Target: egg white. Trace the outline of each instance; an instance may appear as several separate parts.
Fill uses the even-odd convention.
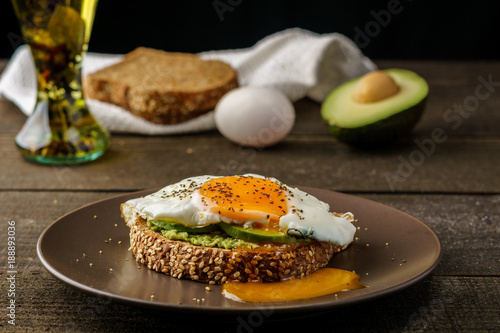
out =
[[[198,190],[205,182],[218,176],[205,175],[187,178],[177,183],[167,186],[156,192],[141,198],[132,199],[126,202],[138,211],[141,216],[146,219],[161,218],[167,218],[174,219],[187,226],[198,227],[224,222],[241,225],[248,225],[254,223],[263,223],[267,221],[246,221],[227,218],[218,214],[210,213],[202,203],[202,197]],[[281,183],[276,178],[266,177],[271,180],[287,187],[290,193],[287,201],[288,205],[287,214],[280,217],[279,225],[282,232],[292,231],[301,233],[322,242],[327,242],[343,246],[352,242],[356,228],[352,224],[349,215],[339,217],[331,213],[328,204],[298,189],[289,187]],[[243,175],[261,178],[266,178],[260,175],[252,174]]]

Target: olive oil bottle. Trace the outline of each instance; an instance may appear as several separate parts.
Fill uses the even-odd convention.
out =
[[[101,156],[108,148],[110,140],[109,133],[98,124],[86,106],[81,85],[81,68],[84,56],[87,49],[93,23],[97,0],[11,0],[19,22],[23,37],[29,46],[35,64],[37,77],[37,100],[35,108],[16,138],[16,143],[23,156],[29,160],[41,163],[56,164],[76,164],[93,160]]]

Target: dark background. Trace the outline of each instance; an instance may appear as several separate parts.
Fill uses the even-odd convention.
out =
[[[259,0],[218,0],[190,1],[186,0],[168,1],[157,0],[125,1],[99,0],[89,51],[111,53],[127,53],[139,45],[171,51],[191,52],[248,47],[267,35],[290,27],[299,27],[319,33],[339,32],[354,40],[366,55],[375,59],[452,59],[465,60],[498,59],[500,39],[498,20],[500,13],[500,2],[491,0],[460,2],[400,0],[397,9],[398,13],[387,16],[388,3],[398,3],[394,0],[379,1]],[[0,58],[9,58],[19,43],[19,30],[10,1],[0,1]],[[380,16],[384,21],[377,22],[376,16]],[[219,13],[213,4],[219,4]]]

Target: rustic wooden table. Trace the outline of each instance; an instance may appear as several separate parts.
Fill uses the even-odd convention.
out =
[[[95,162],[75,167],[37,166],[22,159],[14,144],[14,137],[26,119],[14,104],[5,99],[0,100],[0,161],[1,298],[2,311],[0,331],[145,331],[162,329],[172,332],[253,332],[277,330],[306,331],[313,327],[329,327],[328,331],[489,332],[500,331],[500,86],[500,62],[377,61],[380,68],[399,67],[414,70],[427,79],[430,86],[427,111],[415,130],[414,135],[389,148],[368,151],[353,149],[339,143],[327,133],[319,114],[319,105],[309,100],[296,102],[297,121],[293,132],[280,145],[264,150],[242,150],[215,131],[191,135],[155,137],[114,134],[110,151]],[[313,316],[276,321],[271,317],[263,321],[254,318],[250,325],[243,325],[245,318],[227,318],[223,321],[180,317],[109,302],[75,290],[51,276],[42,266],[36,254],[36,242],[42,231],[60,216],[86,204],[122,193],[168,184],[189,176],[203,174],[232,174],[250,172],[274,176],[286,183],[318,187],[358,195],[402,210],[421,220],[436,232],[443,244],[443,257],[435,271],[419,283],[392,295]],[[9,221],[15,221],[16,259],[15,290],[15,327],[7,322],[10,283],[7,264],[8,251],[7,240]],[[435,129],[443,129],[445,139],[430,144]],[[422,149],[415,140],[428,143],[426,154],[414,153]]]

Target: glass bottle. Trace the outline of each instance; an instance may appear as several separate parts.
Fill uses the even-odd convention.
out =
[[[30,48],[36,68],[37,80],[37,99],[35,108],[16,137],[15,142],[22,155],[30,161],[49,164],[77,164],[93,160],[101,156],[110,145],[110,135],[95,119],[87,107],[83,95],[81,81],[81,68],[83,59],[87,49],[93,22],[97,0],[11,0],[18,19],[23,37]]]

